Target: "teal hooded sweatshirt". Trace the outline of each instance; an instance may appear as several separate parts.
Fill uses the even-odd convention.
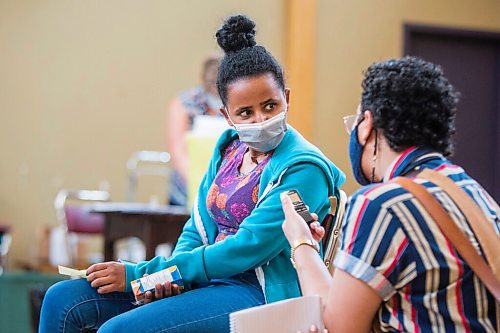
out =
[[[238,138],[237,132],[230,128],[222,134],[218,141],[206,173],[200,185],[190,218],[187,222],[171,256],[167,258],[158,256],[150,260],[134,264],[126,263],[126,291],[130,291],[130,281],[141,277],[146,273],[150,274],[173,265],[177,266],[182,276],[185,288],[189,290],[199,283],[206,283],[213,279],[227,278],[249,270],[254,270],[264,293],[267,302],[273,302],[301,295],[297,274],[290,261],[290,247],[282,230],[284,215],[281,205],[280,193],[292,189],[298,190],[303,200],[311,212],[317,212],[320,222],[329,211],[329,202],[328,197],[337,193],[340,186],[345,180],[345,176],[321,151],[306,140],[289,125],[288,130],[265,167],[261,175],[257,204],[249,216],[242,221],[236,234],[228,236],[222,241],[215,243],[215,239],[218,233],[217,222],[211,219],[207,211],[206,202],[207,194],[220,166],[224,149],[234,140]]]

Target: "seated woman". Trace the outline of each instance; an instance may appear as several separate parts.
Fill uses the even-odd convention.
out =
[[[198,199],[170,258],[158,257],[135,265],[115,262],[100,263],[89,267],[87,280],[64,281],[49,288],[42,307],[40,332],[79,332],[84,328],[97,329],[101,332],[158,332],[229,332],[229,312],[301,295],[297,275],[289,260],[290,250],[281,228],[284,217],[279,196],[283,190],[298,189],[313,210],[323,217],[329,210],[328,196],[338,190],[345,177],[323,154],[286,123],[290,90],[285,88],[283,71],[277,61],[264,47],[255,44],[255,23],[245,16],[229,17],[217,34],[217,41],[225,52],[218,71],[217,84],[223,106],[220,110],[234,129],[227,130],[219,140],[206,174],[199,188]],[[130,281],[174,265],[178,266],[185,288],[180,294],[179,288],[168,283],[158,285],[148,304],[141,306],[132,305],[134,298],[130,290]]]
[[[323,319],[329,332],[369,332],[375,317],[375,330],[398,332],[493,332],[498,330],[495,318],[495,299],[463,259],[450,244],[422,205],[417,204],[415,197],[397,184],[388,181],[396,177],[414,177],[423,169],[432,169],[448,177],[465,190],[481,209],[491,224],[491,229],[500,232],[499,207],[483,188],[462,169],[446,159],[453,151],[452,138],[457,100],[457,94],[438,66],[412,56],[373,64],[366,72],[362,85],[361,103],[355,116],[346,117],[346,127],[350,135],[349,153],[355,178],[363,187],[351,198],[343,228],[343,238],[334,262],[336,268],[332,279],[313,246],[299,246],[293,251],[302,290],[305,295],[320,294],[324,305]],[[285,195],[282,200],[286,218],[283,228],[291,245],[298,239],[319,240],[325,232],[316,221],[309,228],[294,211],[289,199]],[[448,212],[454,222],[462,228],[472,244],[479,244],[469,223],[444,191],[432,183],[421,180],[426,187]]]

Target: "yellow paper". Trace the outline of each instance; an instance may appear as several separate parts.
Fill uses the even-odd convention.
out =
[[[73,277],[83,278],[87,278],[86,271],[87,270],[79,270],[66,267],[58,265],[58,270],[59,274],[66,275]]]
[[[221,134],[228,128],[228,124],[224,117],[218,116],[199,115],[194,118],[192,129],[187,134],[188,157],[189,161],[188,176],[188,208],[191,208],[197,193],[199,185],[207,169],[216,143]]]
[[[195,198],[201,181],[208,167],[218,137],[214,136],[208,136],[196,135],[189,133],[187,136],[188,154],[189,158],[188,181],[188,208],[192,207]]]

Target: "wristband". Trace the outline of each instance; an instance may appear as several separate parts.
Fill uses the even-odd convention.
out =
[[[294,268],[296,268],[296,264],[294,256],[297,248],[303,245],[307,245],[307,246],[311,247],[319,253],[319,246],[317,242],[313,240],[309,239],[299,239],[294,242],[292,247],[291,248],[291,253],[290,260]]]

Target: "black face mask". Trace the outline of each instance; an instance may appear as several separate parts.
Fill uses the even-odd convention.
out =
[[[358,139],[357,132],[358,134],[358,127],[362,120],[354,127],[350,135],[349,148],[349,154],[352,170],[355,178],[358,183],[363,186],[367,185],[371,183],[364,175],[361,166],[361,160],[363,149],[363,145],[361,145]]]

